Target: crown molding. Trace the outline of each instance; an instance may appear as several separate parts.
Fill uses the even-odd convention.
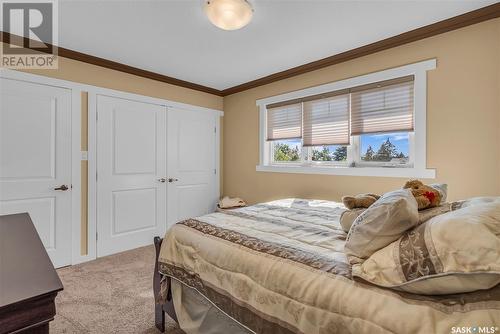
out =
[[[226,96],[260,86],[330,66],[399,46],[451,31],[488,20],[500,17],[500,3],[496,3],[476,10],[422,27],[382,40],[325,58],[279,72],[251,81],[232,87],[222,90],[222,95]]]
[[[57,49],[58,56],[75,60],[102,67],[142,77],[178,86],[203,92],[219,96],[223,96],[220,90],[194,83],[178,79],[153,72],[134,67],[121,63],[98,57],[61,47],[53,46],[52,47]],[[9,42],[11,36],[16,36],[16,40],[23,39],[26,44],[30,39],[2,31],[1,30],[0,41],[5,42],[3,41]]]
[[[182,80],[127,65],[106,59],[90,55],[61,47],[57,47],[59,56],[118,71],[166,83],[203,92],[219,96],[226,96],[288,78],[320,69],[392,48],[478,23],[500,17],[500,2],[473,11],[444,20],[419,28],[382,40],[318,60],[295,67],[235,86],[221,90]],[[1,31],[0,41],[10,41],[11,34]]]

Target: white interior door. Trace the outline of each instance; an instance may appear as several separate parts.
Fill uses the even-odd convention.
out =
[[[151,244],[154,236],[164,234],[166,227],[166,107],[153,104],[112,97],[97,95],[97,102],[97,234],[97,256],[103,256],[146,245]]]
[[[181,220],[206,214],[214,210],[217,199],[215,184],[218,180],[216,169],[216,116],[209,112],[181,110],[169,108],[168,113],[167,147],[168,192],[168,225],[170,226]]]
[[[0,78],[0,214],[8,214],[28,212],[55,267],[59,267],[71,264],[71,117],[71,90],[9,79]]]

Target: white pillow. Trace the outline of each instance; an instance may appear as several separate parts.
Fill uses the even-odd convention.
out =
[[[426,209],[418,211],[419,219],[418,225],[419,224],[423,223],[437,215],[443,214],[452,210],[452,204],[448,203],[444,203],[439,206]],[[341,215],[340,220],[340,224],[343,230],[348,233],[356,218],[367,209],[365,208],[357,208],[350,210],[345,210]],[[456,206],[453,208],[456,209]]]
[[[419,220],[417,203],[410,189],[400,189],[385,194],[372,205],[358,216],[352,225],[349,231],[344,249],[350,263],[358,263],[367,258],[376,251],[386,246],[397,239],[407,230],[417,225]]]
[[[434,189],[438,191],[441,195],[441,199],[440,204],[445,203],[447,198],[447,191],[448,185],[446,184],[441,184],[435,183],[437,184],[430,184],[429,186]]]
[[[355,208],[350,210],[346,210],[341,214],[340,219],[340,224],[343,230],[347,233],[348,233],[351,227],[358,216],[365,211],[366,211],[366,208]]]

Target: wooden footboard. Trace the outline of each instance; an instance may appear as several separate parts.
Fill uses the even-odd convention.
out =
[[[153,289],[155,301],[155,325],[161,332],[165,332],[165,313],[167,313],[173,320],[177,321],[177,318],[174,307],[171,289],[171,278],[165,275],[166,284],[168,284],[168,288],[166,300],[166,303],[161,302],[160,293],[162,276],[159,271],[159,256],[162,243],[162,239],[159,237],[155,237],[154,242],[156,255],[155,256],[155,263],[153,277]]]

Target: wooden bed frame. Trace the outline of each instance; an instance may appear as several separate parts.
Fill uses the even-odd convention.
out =
[[[173,320],[178,321],[176,313],[174,307],[171,289],[171,278],[167,276],[165,278],[168,285],[168,289],[166,299],[166,303],[160,303],[159,300],[161,300],[160,295],[160,284],[162,277],[159,271],[159,256],[162,243],[163,240],[158,236],[154,238],[155,252],[156,252],[155,259],[154,271],[153,276],[153,289],[155,301],[155,325],[162,333],[165,332],[165,313],[167,313]]]

